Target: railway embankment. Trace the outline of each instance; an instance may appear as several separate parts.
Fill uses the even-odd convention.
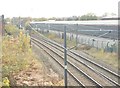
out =
[[[2,81],[3,86],[7,86],[13,88],[13,87],[26,86],[44,86],[59,85],[63,85],[63,81],[62,78],[60,79],[58,74],[52,69],[50,68],[48,69],[40,59],[40,57],[38,58],[35,53],[34,53],[32,48],[30,44],[30,37],[23,32],[25,31],[20,31],[19,35],[17,36],[9,35],[3,36],[2,43],[2,77],[3,83]]]

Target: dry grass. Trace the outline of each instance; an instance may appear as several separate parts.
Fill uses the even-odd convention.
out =
[[[6,77],[9,78],[11,86],[12,85],[17,86],[21,85],[22,87],[24,84],[29,86],[34,85],[32,86],[38,85],[36,86],[40,85],[41,87],[41,83],[45,83],[43,84],[47,85],[51,86],[50,82],[51,84],[52,82],[53,87],[55,85],[63,85],[63,81],[57,79],[60,79],[58,78],[57,78],[58,76],[55,78],[54,76],[58,74],[54,73],[54,74],[50,72],[51,73],[43,74],[44,72],[44,70],[41,62],[37,60],[37,59],[34,53],[33,53],[31,48],[30,47],[30,37],[25,35],[23,32],[20,32],[19,36],[14,38],[12,37],[14,36],[5,36],[3,37],[2,46],[3,55],[2,58],[2,64],[3,68],[1,69],[3,70],[2,77],[4,82]],[[9,84],[7,83],[3,84],[3,86],[8,86],[9,88]],[[43,79],[46,78],[43,76],[47,76],[47,79]],[[30,75],[27,73],[31,72]],[[42,77],[41,79],[39,78]],[[57,81],[52,81],[55,80]],[[31,84],[26,84],[29,83]],[[14,83],[15,81],[15,85]]]
[[[83,51],[94,57],[96,58],[94,59],[98,59],[106,63],[115,67],[116,68],[118,68],[118,55],[116,53],[104,52],[104,50],[98,50],[95,48],[93,48],[89,46],[83,45],[81,45],[76,49],[81,51],[85,50]],[[49,34],[44,34],[45,36],[61,44],[63,44],[64,40],[60,38],[55,34],[51,33],[47,33]],[[67,46],[68,48],[72,47],[76,45],[75,40],[70,41],[70,40],[67,39]]]
[[[80,45],[78,48],[78,50],[83,51],[94,57],[94,58],[104,62],[115,67],[116,68],[118,68],[118,57],[117,53],[104,52],[104,50],[102,49],[98,49],[98,50],[95,48],[89,47],[91,46],[84,45]]]
[[[63,86],[63,80],[60,80],[58,74],[56,74],[52,69],[48,69],[51,71],[47,72],[46,71],[44,66],[39,60],[35,59],[33,60],[31,60],[30,67],[28,69],[21,71],[18,73],[13,75],[13,76],[17,81],[16,85],[21,86],[19,85],[24,86],[26,85],[27,86]]]
[[[118,55],[115,53],[104,52],[104,50],[100,49],[102,50],[98,50],[94,48],[89,49],[91,50],[86,50],[84,51],[91,55],[95,57],[95,58],[100,60],[106,63],[115,67],[116,68],[118,68]]]
[[[24,69],[27,69],[29,66],[29,64],[31,60],[32,59],[34,58],[33,54],[32,54],[29,42],[30,40],[29,36],[27,36],[21,32],[19,35],[19,37],[14,38],[11,36],[5,36],[3,37],[2,46],[2,78],[6,78],[5,77],[9,78],[10,75],[14,73],[16,73]]]
[[[63,45],[64,43],[64,39],[60,38],[58,38],[60,37],[55,34],[52,33],[48,33],[43,35],[50,39],[55,41],[58,42],[58,43]],[[67,37],[67,47],[70,48],[76,45],[75,40],[71,40],[71,42]]]

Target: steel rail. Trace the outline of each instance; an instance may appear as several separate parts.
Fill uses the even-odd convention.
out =
[[[83,74],[92,81],[98,85],[96,86],[102,87],[102,85],[95,80],[84,72],[84,71],[80,69],[69,61],[67,62],[74,67],[76,69]],[[37,42],[41,43],[41,44],[46,47],[53,52],[63,59],[65,58],[63,57],[53,50],[43,44],[38,40],[36,39],[31,38]]]
[[[64,70],[64,66],[54,57],[52,56],[54,55],[52,55],[46,50],[38,44],[34,42],[33,43],[35,44],[45,51],[48,55],[54,59]],[[75,81],[77,81],[77,82],[80,86],[81,84],[83,88],[85,88],[85,85],[77,78],[68,70],[66,71],[72,76]]]
[[[97,70],[95,70],[95,69],[91,67],[87,64],[82,61],[77,59],[68,53],[67,54],[67,55],[73,58],[87,67],[93,71],[98,73],[103,76],[110,81],[118,86],[120,86],[120,84],[112,79],[108,77],[102,73]],[[58,49],[59,51],[63,52],[65,52],[52,44],[49,43],[49,42],[42,40],[44,42]],[[110,72],[110,74],[111,74],[111,73]],[[115,76],[116,76],[116,75],[115,74]],[[117,77],[118,77],[118,76],[117,75]]]
[[[104,70],[110,73],[119,78],[120,78],[120,75],[116,73],[105,67],[101,65],[100,65],[97,63],[88,59],[85,57],[77,53],[72,51],[73,50],[69,50],[71,53],[89,62],[93,64],[98,67],[99,67]],[[109,80],[118,86],[120,86],[120,84],[108,77],[102,73],[101,73],[98,71],[94,69],[87,65],[86,66],[88,67],[92,70],[97,72],[103,76],[107,79]],[[49,42],[55,45],[64,49],[65,48],[61,45],[57,43],[56,42],[49,39],[42,35],[43,39],[44,38]],[[78,61],[82,63],[84,63],[82,61],[75,59]],[[41,34],[37,32],[40,36],[41,36]],[[68,50],[68,49],[67,48],[67,50]],[[61,51],[62,51],[62,50],[61,49]],[[68,55],[69,55],[69,54],[68,53]]]
[[[68,52],[70,52],[81,58],[82,58],[95,65],[105,70],[118,77],[119,79],[120,77],[120,75],[116,73],[105,67],[93,61],[92,61],[85,57],[71,50],[68,49],[70,48],[66,49],[70,51]],[[56,46],[60,47],[64,49],[64,46],[61,45],[56,42],[49,39],[39,33],[39,35],[40,35],[46,39],[48,41],[53,44],[58,45]]]

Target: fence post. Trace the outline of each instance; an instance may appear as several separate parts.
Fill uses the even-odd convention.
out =
[[[109,51],[109,47],[108,46],[109,42],[107,42],[107,44],[106,48],[107,52]]]
[[[4,22],[4,15],[2,15],[2,36],[3,36],[5,31],[4,28],[5,23]]]
[[[96,40],[92,39],[92,45],[94,48],[94,41]]]
[[[99,49],[98,46],[98,39],[97,42],[97,51]]]

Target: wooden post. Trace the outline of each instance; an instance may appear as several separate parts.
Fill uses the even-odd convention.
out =
[[[5,31],[4,28],[4,15],[2,15],[2,36],[3,36]]]

